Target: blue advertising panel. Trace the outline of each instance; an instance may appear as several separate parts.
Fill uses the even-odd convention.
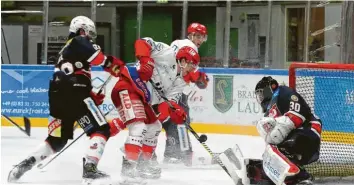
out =
[[[15,67],[9,68],[5,66],[2,66],[1,81],[1,97],[2,113],[8,116],[19,117],[25,116],[28,117],[48,117],[49,111],[48,99],[48,95],[49,80],[51,77],[53,72],[52,67],[46,67],[46,69],[37,70],[29,67],[27,68]]]

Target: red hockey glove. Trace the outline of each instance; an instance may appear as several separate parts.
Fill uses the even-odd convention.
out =
[[[162,124],[163,123],[166,122],[169,116],[173,123],[179,124],[183,124],[186,118],[186,114],[184,110],[176,103],[173,101],[169,101],[172,105],[174,107],[173,109],[169,106],[167,102],[162,102],[158,107],[159,114],[158,118]]]
[[[198,71],[194,72],[190,72],[190,76],[191,82],[195,83],[196,85],[199,89],[205,89],[207,87],[209,80],[208,76],[203,72]]]
[[[152,76],[154,67],[154,60],[152,58],[145,56],[143,56],[139,58],[140,63],[140,67],[138,68],[138,72],[140,79],[146,82],[150,80]]]
[[[104,94],[97,94],[92,91],[91,90],[90,95],[91,97],[94,101],[97,106],[102,104],[104,100],[105,96]]]
[[[179,108],[174,107],[177,109],[175,110],[173,110],[170,114],[170,118],[173,123],[179,124],[183,124],[185,122],[187,114],[186,116],[186,114],[184,110],[178,105]]]
[[[110,137],[112,137],[119,133],[121,131],[125,129],[126,127],[126,125],[118,118],[114,118],[110,123],[109,121],[110,131]]]
[[[117,77],[119,76],[120,68],[120,67],[125,66],[125,63],[119,59],[113,56],[107,56],[107,58],[103,67],[105,71],[110,73],[113,76]]]

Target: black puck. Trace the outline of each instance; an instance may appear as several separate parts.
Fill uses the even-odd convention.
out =
[[[205,134],[201,134],[203,135],[200,135],[199,140],[200,142],[204,142],[207,141],[207,136]]]

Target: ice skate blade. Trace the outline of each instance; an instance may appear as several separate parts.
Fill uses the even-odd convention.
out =
[[[123,177],[121,181],[120,180],[118,184],[121,185],[146,185],[147,183],[147,181],[141,178],[136,179],[136,178]]]
[[[8,175],[7,182],[12,183],[16,183],[17,182],[19,178],[16,178],[15,176],[16,170],[15,172],[16,168],[15,170],[16,167],[14,167],[9,173]]]
[[[82,185],[114,185],[114,182],[113,184],[111,178],[107,177],[105,178],[93,179],[83,178],[82,183]]]
[[[146,179],[157,179],[161,178],[161,174],[157,174],[147,173],[141,173],[140,176],[141,178]]]

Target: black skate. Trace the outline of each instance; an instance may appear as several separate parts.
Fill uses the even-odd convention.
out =
[[[161,177],[161,169],[159,166],[158,162],[155,160],[140,160],[137,168],[139,172],[141,177],[147,179],[157,179]]]
[[[299,174],[295,175],[296,176],[286,178],[285,181],[286,185],[313,185],[313,176],[310,174],[304,169],[300,169],[300,170]]]
[[[86,164],[86,158],[83,158],[83,184],[85,184],[90,185],[93,181],[98,180],[109,179],[110,176],[103,172],[98,170],[96,164],[87,162]]]
[[[14,182],[18,180],[21,177],[28,171],[32,169],[36,162],[36,160],[33,156],[29,158],[24,160],[17,165],[15,165],[13,169],[9,172],[8,178],[8,182]]]
[[[123,185],[142,185],[146,184],[146,183],[142,177],[141,179],[141,175],[137,168],[137,163],[133,161],[128,161],[124,156],[122,162],[122,167],[121,171],[122,181],[118,184]]]

